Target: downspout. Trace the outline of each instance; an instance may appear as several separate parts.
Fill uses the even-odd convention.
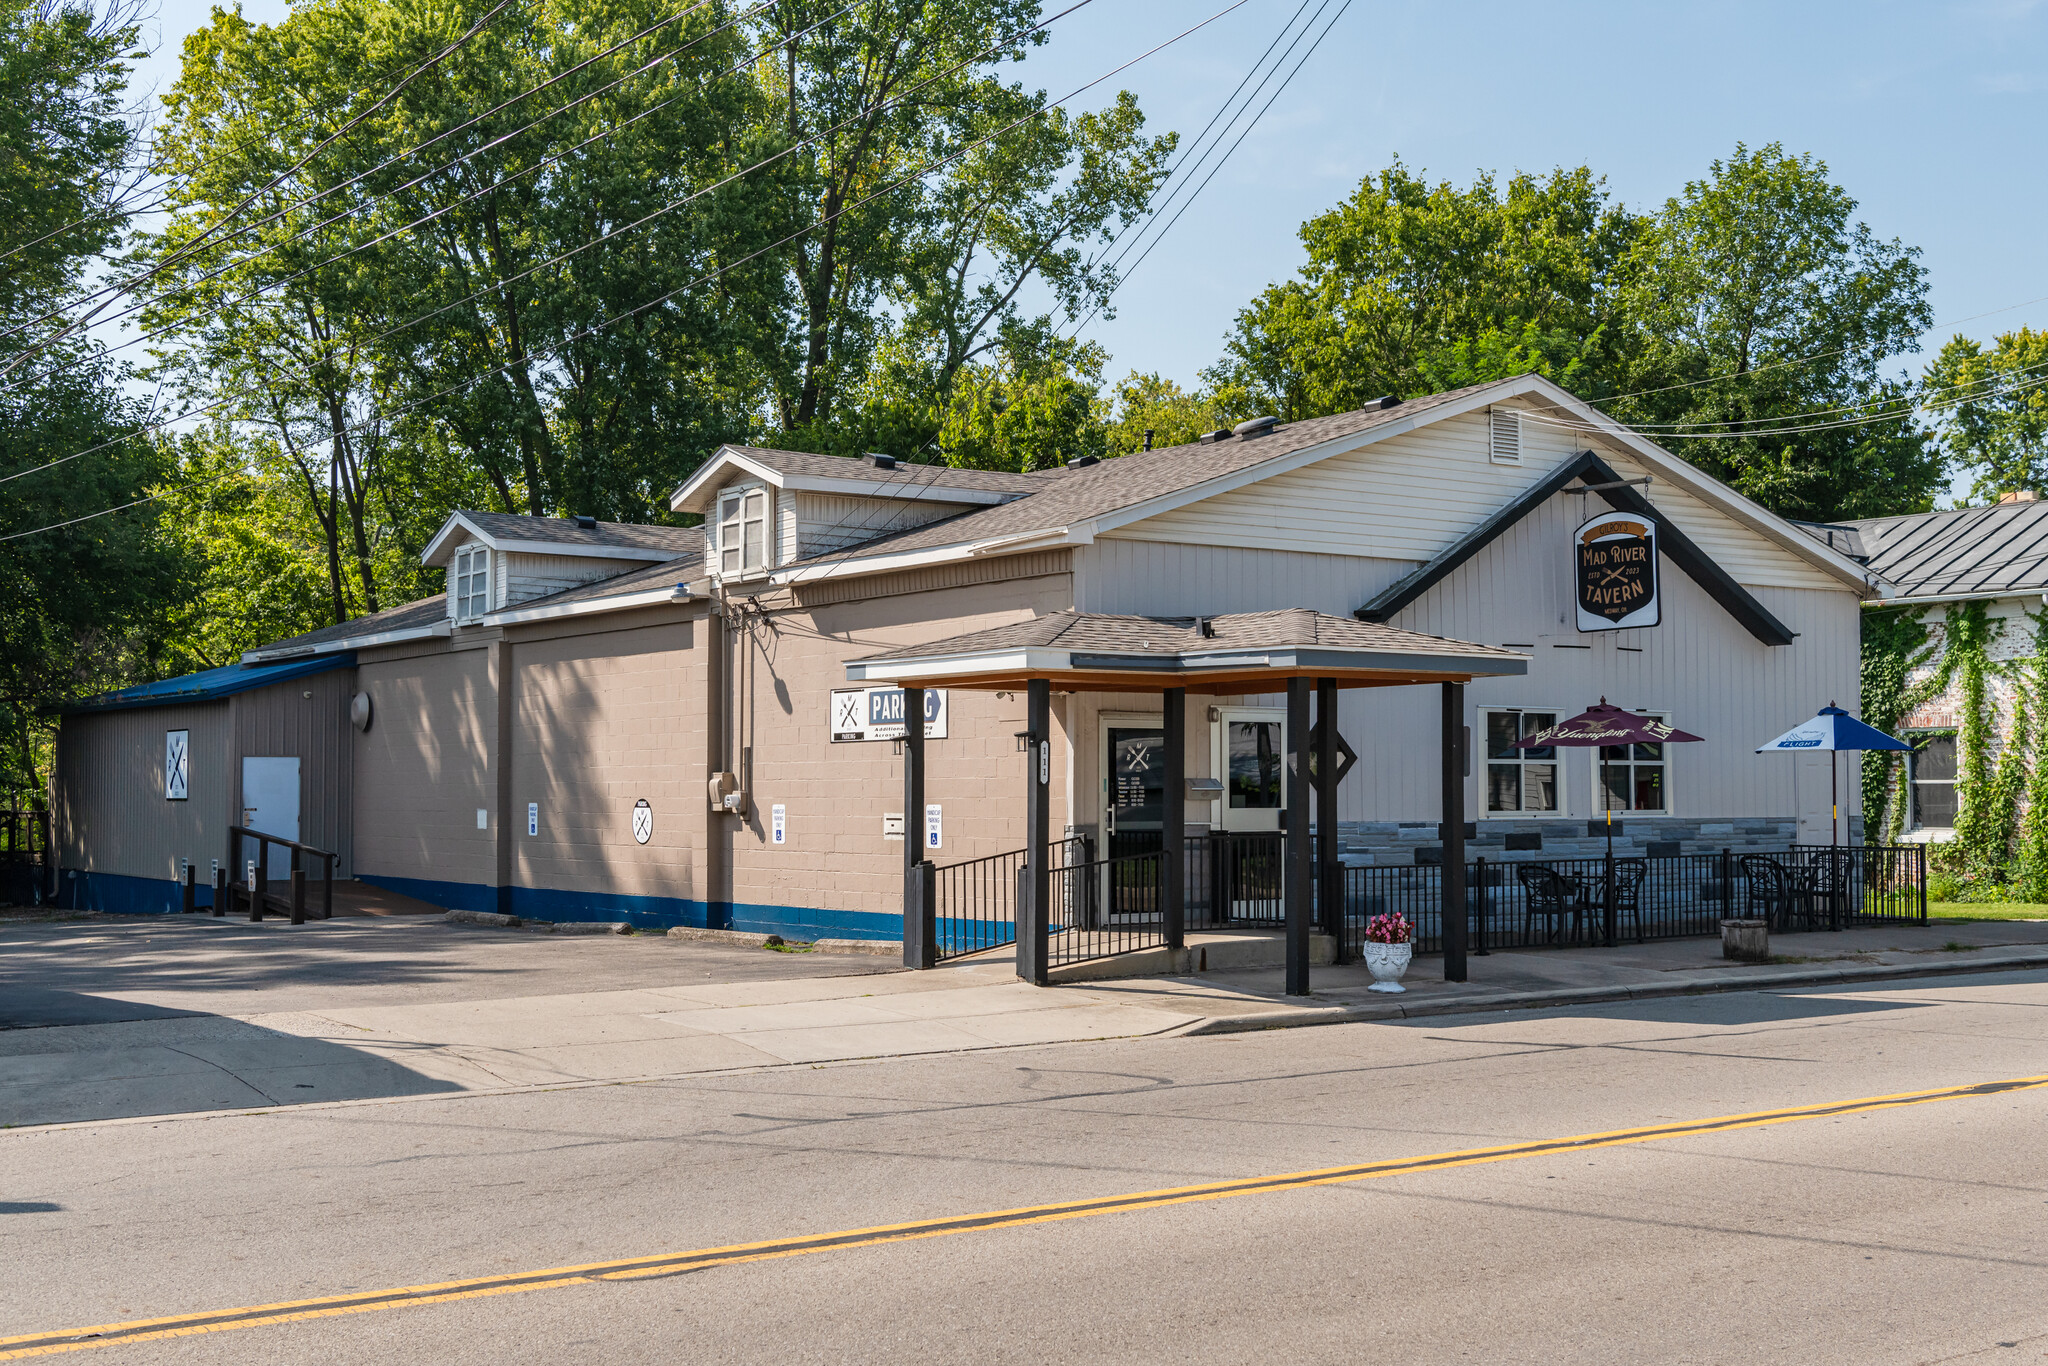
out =
[[[707,614],[704,618],[704,750],[702,775],[707,795],[703,829],[702,890],[707,928],[721,928],[724,919],[719,910],[721,901],[729,905],[730,897],[723,894],[729,874],[723,809],[719,806],[716,775],[725,770],[723,762],[727,728],[727,703],[725,634],[727,623],[724,588],[722,582],[707,600]]]

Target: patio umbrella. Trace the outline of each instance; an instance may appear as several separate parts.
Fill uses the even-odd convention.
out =
[[[1529,749],[1543,747],[1601,747],[1682,742],[1701,742],[1704,738],[1677,729],[1653,718],[1637,715],[1607,704],[1604,695],[1597,705],[1580,714],[1515,742],[1515,749]],[[1611,947],[1615,938],[1611,792],[1607,779],[1607,756],[1603,751],[1601,788],[1607,823],[1605,935]]]
[[[1857,720],[1832,702],[1812,719],[1758,748],[1757,753],[1776,752],[1829,751],[1831,780],[1831,846],[1839,843],[1839,797],[1838,774],[1833,752],[1869,750],[1910,751],[1910,745]]]

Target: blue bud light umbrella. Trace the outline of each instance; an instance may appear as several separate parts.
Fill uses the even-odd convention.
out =
[[[1831,844],[1839,844],[1839,799],[1838,774],[1832,752],[1871,750],[1909,751],[1912,746],[1857,720],[1831,702],[1815,718],[1798,726],[1757,749],[1756,753],[1777,752],[1830,751],[1831,791]]]

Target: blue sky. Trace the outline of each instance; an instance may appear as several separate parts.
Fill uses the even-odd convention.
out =
[[[1942,3],[1511,4],[1472,0],[1457,5],[1353,1],[1326,41],[1117,298],[1118,317],[1087,329],[1112,352],[1111,375],[1142,368],[1188,382],[1214,358],[1239,306],[1301,263],[1296,228],[1397,156],[1436,179],[1588,163],[1629,206],[1653,207],[1737,144],[1776,141],[1824,160],[1875,233],[1921,247],[1941,323],[2008,310],[1936,330],[1929,342],[2047,323],[2048,297],[2041,134],[2048,121],[2048,4],[2037,0]],[[1199,131],[1296,7],[1297,0],[1255,0],[1082,98],[1084,107],[1133,90],[1155,130]],[[1021,79],[1058,97],[1227,4],[1096,0],[1054,26],[1052,40],[1021,67]],[[145,84],[168,86],[180,38],[206,20],[208,4],[161,0],[158,53],[141,74]],[[281,17],[283,4],[251,0],[244,12],[257,21]]]

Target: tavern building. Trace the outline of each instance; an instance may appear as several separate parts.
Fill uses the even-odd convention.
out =
[[[1336,844],[1318,847],[1350,864],[1420,868],[1461,853],[1508,861],[1598,852],[1611,807],[1618,854],[1774,849],[1827,837],[1826,760],[1758,758],[1755,747],[1828,700],[1858,695],[1859,603],[1891,590],[1865,562],[1766,510],[1540,377],[1528,376],[1296,423],[1252,422],[1192,444],[1020,474],[723,446],[672,497],[672,508],[704,519],[691,529],[456,511],[424,554],[448,573],[446,594],[249,651],[237,665],[83,701],[64,713],[51,792],[65,904],[120,910],[177,910],[181,869],[219,864],[236,824],[335,853],[340,875],[446,906],[540,918],[736,928],[806,938],[902,938],[907,859],[951,866],[1024,850],[1030,821],[1107,857],[1216,832],[1275,832],[1311,824],[1285,760],[1301,753],[1309,687],[1337,717]],[[1706,737],[1683,747],[1517,751],[1512,742],[1603,698]],[[1024,798],[1034,764],[1043,767],[1045,813]],[[907,800],[906,767],[918,757],[922,801]]]

